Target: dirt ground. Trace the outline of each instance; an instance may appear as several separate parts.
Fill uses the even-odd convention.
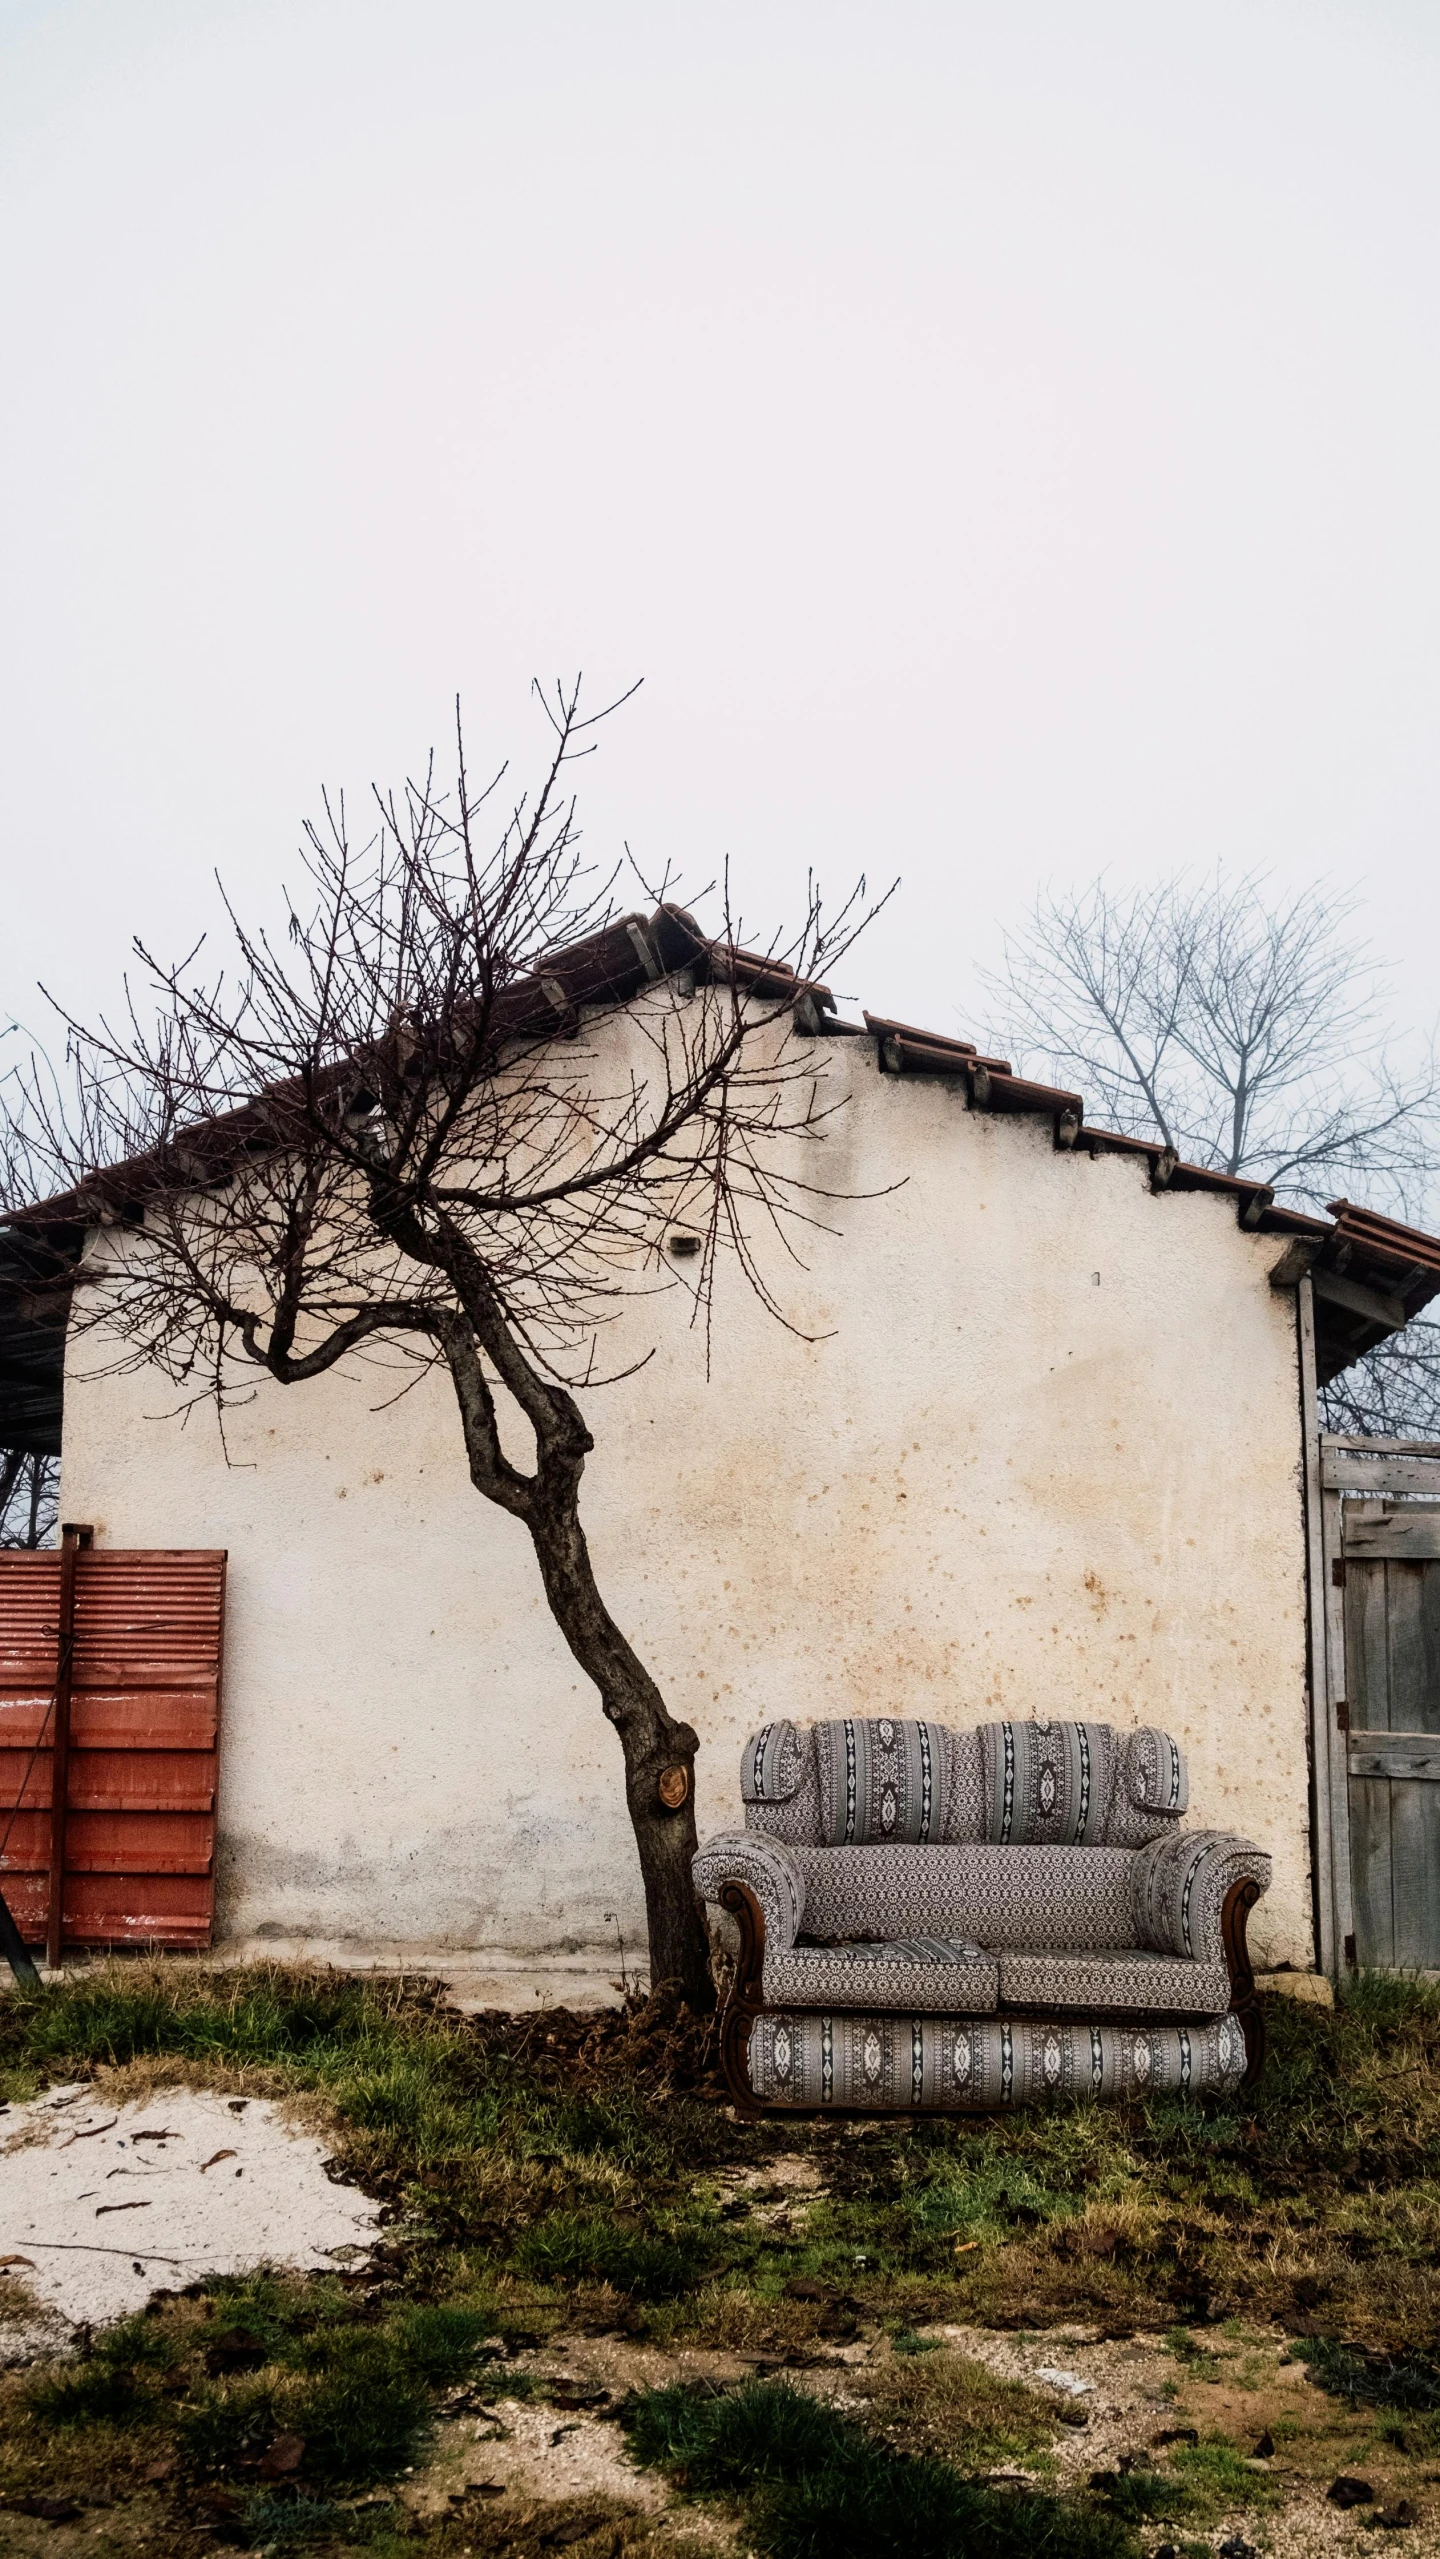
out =
[[[616,2418],[629,2393],[682,2381],[727,2385],[772,2373],[855,2414],[873,2415],[922,2373],[931,2400],[943,2406],[947,2382],[967,2399],[975,2365],[1036,2395],[1056,2412],[1053,2432],[1027,2461],[1003,2461],[982,2474],[997,2482],[1080,2486],[1095,2473],[1163,2465],[1169,2446],[1186,2432],[1241,2447],[1256,2488],[1196,2526],[1152,2525],[1141,2530],[1146,2549],[1218,2550],[1236,2536],[1274,2559],[1322,2559],[1389,2548],[1425,2559],[1440,2551],[1440,2471],[1319,2388],[1278,2331],[1211,2336],[1187,2355],[1156,2333],[1116,2340],[1077,2325],[1027,2333],[939,2323],[914,2332],[925,2352],[904,2354],[881,2332],[793,2355],[658,2347],[615,2333],[565,2335],[510,2359],[508,2370],[531,2377],[545,2394],[540,2405],[494,2397],[442,2421],[432,2459],[404,2492],[417,2515],[436,2516],[478,2489],[500,2503],[600,2495],[660,2514],[665,2493],[627,2463]],[[1344,2475],[1363,2477],[1374,2493],[1347,2511],[1326,2496],[1332,2481]],[[801,2158],[771,2162],[769,2181],[805,2191],[813,2163]],[[1415,2520],[1405,2525],[1380,2524],[1408,2506]],[[721,2528],[712,2514],[705,2523],[712,2540]]]

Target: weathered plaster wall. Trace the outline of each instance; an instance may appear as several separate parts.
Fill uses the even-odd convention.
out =
[[[1039,1711],[1168,1725],[1190,1752],[1193,1821],[1247,1831],[1275,1854],[1275,1883],[1252,1932],[1263,1961],[1311,1963],[1305,1730],[1305,1618],[1293,1297],[1267,1287],[1277,1241],[1244,1233],[1223,1199],[1150,1194],[1142,1163],[1056,1154],[1047,1124],[971,1114],[949,1088],[877,1076],[870,1042],[824,1043],[833,1087],[852,1091],[825,1150],[823,1177],[835,1189],[903,1188],[831,1212],[842,1232],[811,1237],[806,1272],[773,1271],[806,1342],[781,1329],[733,1284],[718,1311],[710,1381],[682,1289],[635,1304],[605,1345],[612,1364],[653,1340],[657,1354],[638,1377],[588,1396],[598,1446],[586,1473],[585,1514],[604,1590],[673,1704],[699,1728],[701,1833],[738,1820],[738,1755],[747,1730],[774,1712],[921,1711],[955,1723]],[[64,1507],[111,1544],[228,1546],[231,1574],[221,1802],[223,1931],[230,1937],[478,1950],[490,1967],[609,1963],[617,1921],[632,1951],[644,1940],[614,1737],[546,1615],[527,1539],[468,1487],[449,1388],[433,1379],[386,1412],[373,1370],[285,1391],[268,1383],[228,1423],[228,1470],[211,1419],[159,1420],[168,1396],[154,1376],[93,1380],[94,1346],[72,1352],[65,1425]]]

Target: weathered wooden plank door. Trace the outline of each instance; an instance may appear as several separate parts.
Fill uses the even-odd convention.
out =
[[[1359,1967],[1440,1970],[1440,1458],[1413,1444],[1354,1446],[1328,1441],[1325,1452],[1326,1495],[1338,1514],[1329,1541],[1339,1604],[1333,1617],[1342,1655],[1335,1684],[1336,1714],[1346,1756],[1351,1937],[1344,1954]]]

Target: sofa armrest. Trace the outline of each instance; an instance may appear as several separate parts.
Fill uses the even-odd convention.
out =
[[[1203,1962],[1227,1961],[1237,1989],[1249,1969],[1244,1943],[1244,1924],[1250,1907],[1269,1886],[1272,1860],[1252,1843],[1226,1833],[1179,1830],[1135,1852],[1133,1903],[1137,1943],[1143,1947]]]
[[[785,1843],[760,1831],[719,1835],[698,1852],[692,1863],[692,1879],[702,1899],[720,1904],[738,1920],[740,1935],[739,1953],[721,2021],[719,2058],[736,2107],[750,2116],[758,2111],[747,2068],[751,2025],[764,2009],[764,1968],[767,1949],[786,1954],[794,1948],[804,1908],[804,1876]]]
[[[804,1907],[804,1877],[784,1843],[762,1832],[721,1834],[703,1847],[692,1862],[692,1878],[702,1899],[735,1909],[734,1888],[750,1896],[763,1924],[765,1947],[774,1952],[789,1952],[795,1945]]]

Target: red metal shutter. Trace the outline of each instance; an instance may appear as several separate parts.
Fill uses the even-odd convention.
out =
[[[219,1698],[226,1556],[223,1551],[86,1550],[75,1557],[75,1619],[61,1906],[62,1941],[77,1945],[206,1946],[212,1937]],[[45,1941],[51,1841],[53,1702],[58,1669],[60,1557],[51,1553],[0,1555],[0,1838],[10,1831],[0,1868],[5,1896],[27,1941]]]

